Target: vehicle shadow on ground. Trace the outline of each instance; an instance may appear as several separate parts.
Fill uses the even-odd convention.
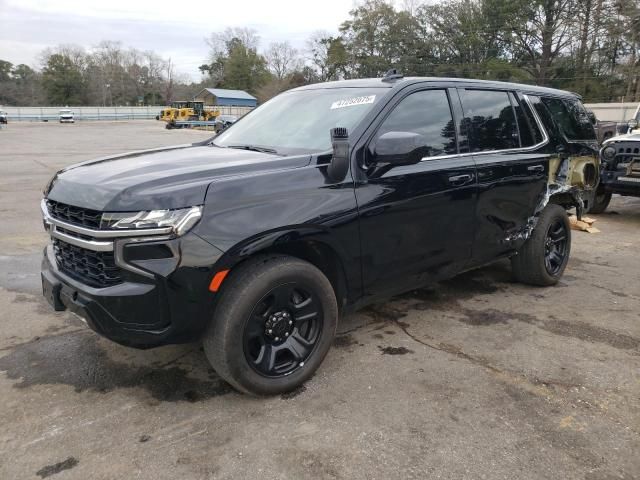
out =
[[[14,388],[27,390],[42,385],[69,385],[78,393],[88,391],[106,394],[127,389],[135,395],[142,395],[147,402],[195,402],[232,393],[232,388],[211,369],[199,343],[166,347],[150,350],[135,350],[120,346],[102,338],[86,328],[81,328],[39,337],[11,348],[8,354],[0,358],[0,371],[6,372],[7,377],[15,381]],[[488,267],[463,274],[455,278],[427,288],[418,289],[381,304],[368,307],[356,314],[346,316],[341,320],[335,345],[339,347],[345,334],[368,325],[394,322],[405,316],[408,309],[428,310],[433,309],[441,310],[454,306],[457,301],[480,294],[496,293],[507,288],[512,279],[508,262],[500,262]],[[399,308],[408,303],[412,306]]]
[[[412,310],[426,311],[433,310],[458,310],[460,301],[466,300],[479,295],[488,295],[504,291],[513,283],[510,264],[508,260],[503,260],[480,269],[473,270],[459,275],[449,280],[416,289],[392,298],[387,302],[375,304],[364,308],[361,312],[342,318],[338,330],[338,335],[343,335],[371,325],[398,322]]]
[[[193,402],[228,394],[234,391],[209,366],[200,344],[190,344],[162,347],[150,350],[135,350],[112,343],[85,327],[80,327],[73,330],[36,337],[30,341],[11,347],[6,355],[0,358],[0,372],[4,372],[9,379],[14,380],[13,388],[28,390],[45,385],[69,385],[79,394],[89,391],[104,394],[125,390],[151,404],[180,401]],[[69,321],[75,325],[77,320],[71,317]]]

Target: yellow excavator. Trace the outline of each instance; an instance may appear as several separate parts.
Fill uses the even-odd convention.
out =
[[[164,121],[168,123],[167,127],[170,129],[169,124],[175,124],[175,122],[192,121],[214,121],[221,113],[217,110],[206,109],[203,101],[174,101],[171,105],[162,109],[159,115],[155,119]]]

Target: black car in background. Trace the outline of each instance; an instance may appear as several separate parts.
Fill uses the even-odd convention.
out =
[[[284,93],[260,106],[213,139],[197,144],[130,153],[71,166],[59,171],[46,187],[41,209],[51,238],[42,262],[43,293],[56,310],[68,309],[83,317],[94,331],[124,345],[142,348],[201,339],[208,359],[219,374],[239,390],[255,394],[276,394],[294,389],[313,375],[331,346],[339,317],[360,307],[503,258],[511,258],[514,277],[523,283],[545,286],[557,283],[568,262],[572,238],[566,211],[576,207],[578,215],[591,206],[599,172],[595,132],[588,115],[576,94],[519,84],[444,78],[405,78],[392,72],[383,78],[332,82],[302,87]]]
[[[214,124],[214,130],[216,133],[220,133],[229,127],[238,120],[238,117],[234,115],[229,115],[223,114],[216,117]]]

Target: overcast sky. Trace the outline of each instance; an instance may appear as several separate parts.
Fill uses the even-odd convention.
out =
[[[250,27],[257,31],[261,39],[260,47],[265,48],[270,42],[287,40],[297,48],[303,48],[310,34],[318,30],[336,32],[339,24],[347,18],[349,10],[353,7],[353,0],[227,0],[215,1],[193,0],[187,1],[131,0],[0,0],[0,58],[16,64],[23,63],[39,68],[38,54],[45,48],[63,44],[75,44],[89,48],[103,40],[121,41],[123,45],[143,50],[153,50],[165,57],[171,57],[179,72],[187,74],[194,80],[199,80],[200,74],[197,68],[206,60],[208,49],[204,39],[213,31],[221,31],[228,27]]]

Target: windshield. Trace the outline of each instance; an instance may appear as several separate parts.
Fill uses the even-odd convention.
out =
[[[336,88],[293,91],[282,94],[274,98],[252,112],[229,129],[214,139],[213,144],[221,147],[256,146],[273,150],[280,154],[325,151],[331,148],[329,129],[336,127],[354,128],[364,116],[382,96],[387,90],[380,88]]]

